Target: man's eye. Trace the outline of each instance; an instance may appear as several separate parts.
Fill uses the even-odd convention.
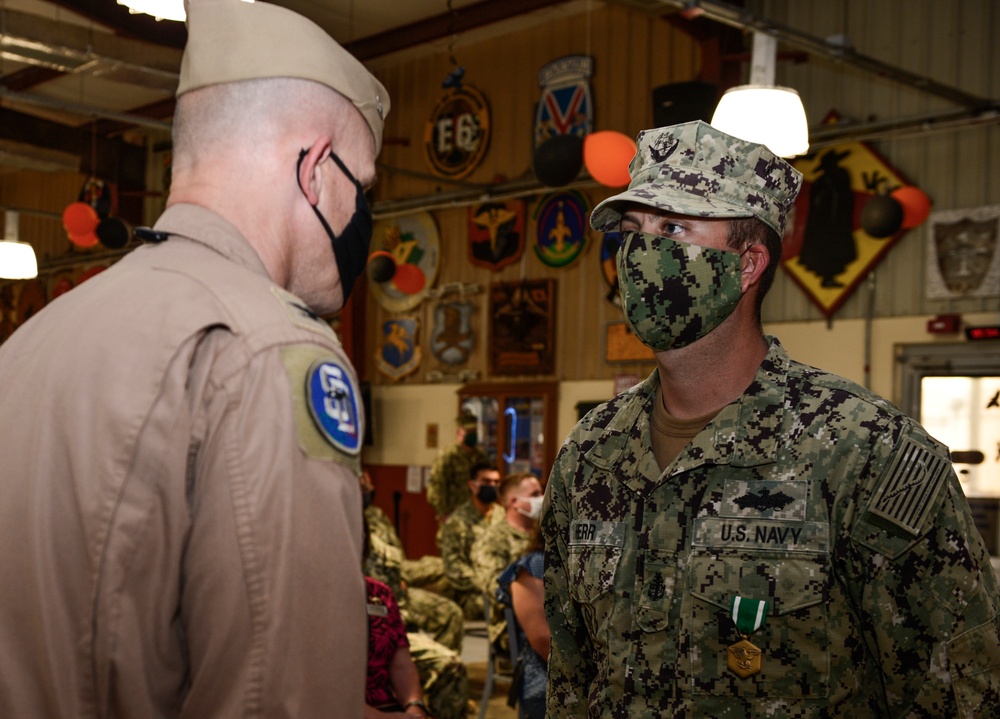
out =
[[[676,223],[668,222],[663,225],[663,230],[665,235],[671,235],[676,234],[683,231],[683,225]]]

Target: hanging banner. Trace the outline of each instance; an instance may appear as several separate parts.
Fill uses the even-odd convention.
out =
[[[521,200],[512,199],[504,202],[493,201],[470,207],[469,212],[469,260],[471,264],[497,271],[521,258],[524,247],[525,229],[525,203]]]
[[[553,136],[571,134],[582,138],[592,131],[593,106],[589,81],[593,71],[593,57],[581,55],[573,55],[560,58],[547,64],[539,71],[539,84],[542,90],[536,112],[534,143],[536,149]]]
[[[926,244],[926,295],[928,299],[958,299],[968,297],[996,297],[1000,292],[1000,252],[997,247],[1000,230],[1000,204],[975,208],[934,212],[927,218],[931,236]]]
[[[536,231],[534,250],[536,255],[541,262],[549,267],[560,268],[568,266],[580,256],[586,247],[589,205],[587,198],[581,193],[574,190],[548,194],[539,201],[534,216]]]
[[[467,176],[480,164],[488,148],[491,134],[490,114],[488,103],[480,91],[471,85],[464,84],[448,90],[435,106],[425,127],[424,138],[424,151],[426,159],[433,173],[444,178],[458,179]]]
[[[861,225],[862,210],[872,198],[910,184],[881,156],[865,143],[852,142],[823,149],[793,161],[793,165],[804,175],[803,187],[788,220],[781,265],[826,317],[831,317],[906,231],[900,228],[885,238],[873,237]]]

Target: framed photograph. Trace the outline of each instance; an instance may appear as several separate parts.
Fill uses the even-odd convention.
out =
[[[490,318],[489,355],[490,373],[496,375],[545,375],[554,373],[555,279],[537,279],[491,284],[489,314]]]

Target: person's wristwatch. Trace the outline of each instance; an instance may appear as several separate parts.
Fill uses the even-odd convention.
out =
[[[407,710],[415,706],[421,709],[424,716],[429,716],[429,712],[426,706],[422,700],[412,700],[403,705],[404,713],[408,713]]]

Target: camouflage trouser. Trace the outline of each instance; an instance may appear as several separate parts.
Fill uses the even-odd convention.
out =
[[[407,603],[402,612],[403,621],[409,627],[414,627],[426,633],[438,642],[455,652],[461,652],[464,629],[464,620],[462,609],[452,601],[440,595],[418,588],[408,588],[407,593]]]
[[[468,686],[465,666],[460,656],[422,632],[407,633],[407,638],[410,644],[410,653],[417,668],[431,715],[436,719],[465,719],[468,700]]]
[[[465,619],[475,621],[482,621],[484,617],[483,593],[477,589],[472,589],[468,591],[461,591],[449,586],[445,592],[445,595],[462,609]]]
[[[440,593],[442,588],[445,584],[444,579],[444,567],[442,558],[438,556],[426,555],[417,559],[402,559],[402,578],[408,587],[416,587],[425,588]]]

